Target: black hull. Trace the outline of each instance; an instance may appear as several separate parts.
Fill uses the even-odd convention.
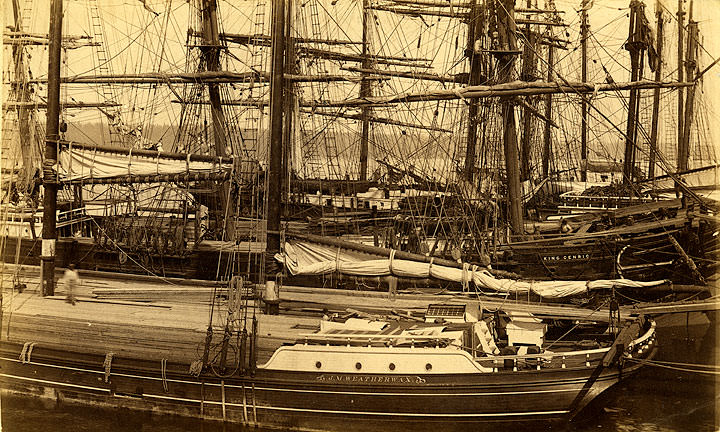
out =
[[[611,385],[635,372],[639,366],[627,364],[623,370],[594,367],[573,367],[551,370],[502,371],[482,374],[366,375],[268,371],[259,368],[251,375],[222,378],[215,376],[192,377],[188,372],[188,364],[167,364],[163,370],[161,358],[153,361],[113,358],[109,370],[103,367],[104,357],[35,347],[29,362],[24,363],[18,358],[23,346],[4,342],[0,354],[0,382],[4,390],[67,402],[126,408],[253,425],[298,430],[437,430],[461,430],[495,427],[499,424],[530,425],[540,421],[567,421],[577,414],[586,404]]]
[[[89,239],[85,238],[79,241],[71,238],[61,238],[56,245],[56,266],[65,268],[73,262],[79,269],[143,275],[153,274],[168,277],[208,280],[216,280],[219,258],[221,269],[227,266],[228,254],[213,250],[200,249],[191,251],[184,255],[165,255],[154,253],[148,251],[124,254],[118,251],[101,248]],[[20,244],[18,264],[40,266],[41,240],[23,239]],[[16,263],[17,238],[8,236],[1,254],[5,263]],[[247,262],[255,260],[255,253],[245,253],[237,254],[239,268],[247,268]]]

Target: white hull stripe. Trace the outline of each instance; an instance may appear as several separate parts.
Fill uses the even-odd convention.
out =
[[[77,388],[82,389],[102,392],[110,394],[110,390],[102,388],[93,387],[59,382],[45,380],[34,378],[24,377],[5,374],[0,374],[0,377],[3,377],[15,379],[40,383],[54,386],[65,387]]]
[[[485,396],[522,395],[576,392],[581,390],[576,388],[543,390],[515,391],[498,392],[446,393],[436,393],[402,392],[398,393],[392,392],[361,392],[318,390],[294,389],[289,389],[273,387],[265,387],[255,386],[256,390],[295,393],[322,394],[351,395],[386,396],[421,397],[460,396],[480,397]],[[26,364],[62,369],[104,375],[104,371],[97,371],[58,365],[31,362]],[[164,381],[161,378],[118,373],[111,373],[111,376],[123,377],[144,380]],[[171,379],[166,379],[164,382],[195,385],[200,385],[201,383],[197,381],[190,381]],[[585,380],[576,380],[565,382],[562,385],[584,384]],[[205,382],[205,386],[221,387],[221,384]],[[225,387],[230,388],[242,389],[242,386],[226,384]],[[20,362],[18,359],[0,358],[1,360]],[[110,391],[106,389],[99,389],[105,391]]]
[[[282,407],[277,407],[247,404],[246,407],[251,408],[267,410],[300,412],[315,413],[353,415],[388,416],[399,417],[397,416],[414,417],[509,417],[568,414],[570,410],[544,411],[520,412],[494,413],[417,413],[383,412],[353,411],[337,410],[328,410]],[[157,395],[142,395],[144,397],[200,403],[199,400],[172,397]],[[243,404],[225,402],[224,406],[243,407]],[[223,405],[223,402],[213,401],[204,401],[205,404]]]
[[[254,408],[259,409],[281,411],[334,414],[353,415],[386,416],[423,417],[507,417],[552,415],[567,414],[569,410],[545,411],[519,412],[495,413],[397,413],[358,411],[332,410],[307,409],[303,408],[278,407],[255,405]],[[5,374],[0,374],[0,376],[13,379],[36,382],[53,386],[77,388],[110,393],[107,389],[57,382]],[[183,398],[150,394],[143,394],[141,398],[150,398],[198,404],[203,403],[207,404],[231,406],[236,407],[243,407],[243,404],[214,401],[202,401],[195,399]],[[246,407],[253,407],[249,403]]]

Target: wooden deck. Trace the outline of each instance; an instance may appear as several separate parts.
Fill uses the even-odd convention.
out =
[[[154,279],[146,276],[133,276],[122,278],[115,274],[102,275],[98,272],[80,272],[81,284],[76,291],[77,302],[74,306],[65,302],[65,287],[59,282],[54,296],[43,298],[39,292],[39,271],[38,267],[24,266],[18,274],[18,280],[27,286],[21,294],[12,289],[14,268],[6,265],[2,276],[3,298],[1,339],[22,343],[30,342],[40,346],[98,354],[112,354],[133,358],[153,358],[188,364],[202,357],[213,297],[213,344],[217,345],[222,337],[226,320],[226,289],[215,282]],[[324,313],[334,313],[382,319],[419,319],[430,303],[464,303],[479,304],[482,308],[530,312],[542,318],[571,318],[604,322],[610,316],[607,309],[591,310],[559,304],[539,304],[520,299],[467,295],[429,290],[392,296],[382,292],[357,291],[285,286],[281,291],[281,314],[274,316],[264,314],[250,302],[247,310],[247,320],[240,319],[235,322],[235,328],[242,328],[244,321],[250,330],[253,315],[258,319],[258,362],[263,363],[282,344],[302,339],[301,335],[314,331]],[[642,305],[649,308],[623,308],[621,315],[627,317],[641,313],[663,313],[692,310],[718,310],[720,302],[714,300],[700,304]],[[59,270],[56,275],[59,280],[62,274]]]
[[[210,300],[213,288],[162,282],[126,281],[81,275],[81,284],[76,293],[77,301],[75,305],[65,302],[65,287],[59,282],[55,297],[40,297],[37,267],[24,270],[21,281],[28,286],[22,293],[12,290],[12,272],[6,270],[3,275],[2,339],[17,342],[33,342],[38,346],[64,348],[82,352],[104,354],[110,353],[133,358],[155,358],[188,364],[201,358],[210,316]],[[300,339],[299,335],[317,327],[319,317],[290,314],[275,316],[264,315],[253,306],[247,309],[248,331],[253,314],[258,318],[258,361],[263,362],[283,343]],[[163,302],[145,302],[95,299],[91,291],[100,287],[122,289],[157,287],[174,290],[174,296],[167,296]],[[213,316],[214,345],[221,340],[226,320],[225,304],[215,305]],[[188,300],[183,293],[192,293],[194,298],[205,297],[204,301]],[[237,327],[242,329],[243,318],[235,322]],[[198,288],[206,292],[201,296],[196,295]]]

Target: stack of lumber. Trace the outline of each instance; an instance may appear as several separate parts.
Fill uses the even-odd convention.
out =
[[[201,358],[209,319],[209,310],[208,306],[178,305],[157,307],[153,305],[84,301],[81,297],[75,306],[53,297],[43,298],[34,293],[26,292],[11,297],[6,294],[3,316],[2,339],[19,343],[34,342],[36,346],[103,355],[111,352],[118,356],[130,358],[160,360],[164,358],[170,361],[188,364]],[[317,325],[317,318],[307,318],[295,316],[267,316],[250,309],[247,320],[247,328],[252,329],[251,321],[254,311],[258,320],[258,362],[265,362],[280,345],[300,339],[300,334]],[[222,337],[225,320],[224,311],[216,309],[213,319],[214,333],[213,345],[219,343]],[[237,329],[243,328],[242,319],[235,323]]]
[[[155,301],[164,301],[178,303],[208,304],[219,297],[227,297],[227,288],[197,287],[174,286],[174,287],[162,286],[164,287],[126,287],[96,288],[92,290],[92,296],[99,299],[130,300],[142,302]]]

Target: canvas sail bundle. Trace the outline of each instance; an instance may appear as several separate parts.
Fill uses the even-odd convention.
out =
[[[477,289],[483,290],[487,289],[501,293],[526,293],[531,292],[545,298],[559,298],[579,294],[590,290],[607,289],[614,287],[649,287],[664,284],[665,280],[642,282],[625,279],[582,281],[527,281],[496,278],[486,269],[474,265],[464,264],[462,269],[408,260],[394,259],[394,253],[387,259],[377,259],[371,255],[305,242],[285,242],[284,253],[275,254],[275,259],[284,264],[292,275],[319,275],[337,272],[347,275],[376,277],[393,275],[398,277],[417,278],[433,278],[446,281],[459,282],[465,286],[472,282]]]
[[[163,175],[168,175],[188,173],[217,173],[230,171],[232,167],[232,161],[228,158],[228,163],[224,163],[190,160],[179,160],[175,158],[166,158],[161,155],[154,157],[135,155],[130,149],[128,154],[121,154],[94,149],[76,148],[70,147],[61,149],[59,156],[59,174],[67,181],[95,178],[110,178],[122,176]]]

